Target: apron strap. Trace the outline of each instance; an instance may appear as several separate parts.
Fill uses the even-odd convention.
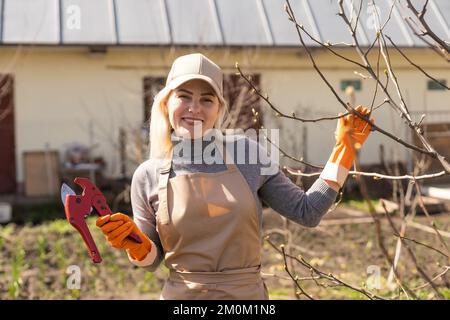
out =
[[[167,190],[170,172],[172,165],[172,154],[167,158],[166,158],[162,166],[159,171],[160,175],[159,176],[158,190],[159,189],[158,195],[159,199],[159,204],[157,212],[160,217],[160,222],[163,224],[170,224],[170,216],[168,210],[168,203]]]

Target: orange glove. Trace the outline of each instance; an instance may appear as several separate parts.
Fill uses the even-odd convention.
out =
[[[100,228],[105,235],[109,243],[112,247],[125,249],[131,258],[135,260],[142,261],[152,249],[152,246],[149,238],[141,231],[130,217],[122,213],[114,213],[116,214],[102,216],[96,220],[96,226]],[[139,243],[127,237],[133,232],[139,236],[143,243]]]
[[[347,115],[347,116],[339,118],[335,134],[336,142],[329,160],[329,162],[335,163],[349,169],[351,168],[357,152],[360,149],[367,138],[371,130],[372,125],[352,114]],[[367,108],[360,105],[355,110],[365,116],[369,114],[370,110]],[[373,124],[373,119],[370,120]]]

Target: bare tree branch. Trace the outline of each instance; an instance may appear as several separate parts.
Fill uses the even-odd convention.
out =
[[[418,12],[411,2],[411,0],[406,0],[407,6],[418,20],[420,21],[421,25],[424,29],[421,34],[418,34],[417,31],[413,30],[415,34],[419,36],[419,37],[428,36],[436,42],[439,49],[444,57],[448,60],[448,56],[450,53],[450,48],[448,44],[437,36],[432,30],[426,21],[424,15],[425,17],[426,9],[428,4],[428,0],[425,3],[423,7],[421,12]]]
[[[398,47],[387,34],[385,36],[390,42],[395,49],[412,65],[425,75],[425,76],[434,81],[440,85],[444,87],[448,90],[450,90],[450,89],[445,83],[441,82],[435,78],[430,75],[426,72],[421,67],[410,60],[403,52],[403,51],[398,48]]]
[[[401,240],[416,268],[419,273],[431,286],[435,292],[437,296],[441,298],[442,299],[444,299],[444,297],[439,291],[431,279],[426,273],[421,266],[419,266],[417,259],[414,254],[412,250],[409,246],[403,239],[401,236],[400,239]],[[398,235],[399,233],[394,224],[387,210],[384,202],[382,201],[381,203],[384,210],[385,210],[385,214],[394,233]]]
[[[284,246],[282,244],[280,250],[267,236],[265,239],[275,250],[283,255],[284,259],[287,257],[296,261],[309,270],[310,272],[315,274],[322,278],[329,280],[339,285],[341,285],[360,293],[372,300],[376,299],[381,300],[386,300],[386,299],[373,293],[368,291],[365,289],[356,287],[338,278],[330,273],[326,273],[320,270],[312,265],[304,259],[301,255],[297,257],[285,253],[283,249]],[[295,277],[293,279],[295,282]]]

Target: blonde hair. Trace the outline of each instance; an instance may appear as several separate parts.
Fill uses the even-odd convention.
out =
[[[173,145],[171,138],[171,134],[173,129],[170,123],[167,105],[168,100],[172,92],[167,86],[156,94],[151,109],[150,129],[149,134],[150,150],[149,159],[157,159],[161,160],[167,158],[172,151]],[[214,124],[213,128],[221,131],[223,122],[228,110],[226,101],[223,96],[219,96],[219,105],[218,116]]]

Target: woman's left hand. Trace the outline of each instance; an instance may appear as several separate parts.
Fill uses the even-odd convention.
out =
[[[365,121],[356,115],[350,114],[343,117],[339,118],[337,128],[335,133],[336,143],[329,161],[340,165],[348,169],[350,169],[354,160],[357,150],[359,150],[369,135],[372,127],[373,119],[371,119],[371,124]],[[359,105],[355,110],[364,116],[369,115],[370,111],[369,109],[363,106]]]

